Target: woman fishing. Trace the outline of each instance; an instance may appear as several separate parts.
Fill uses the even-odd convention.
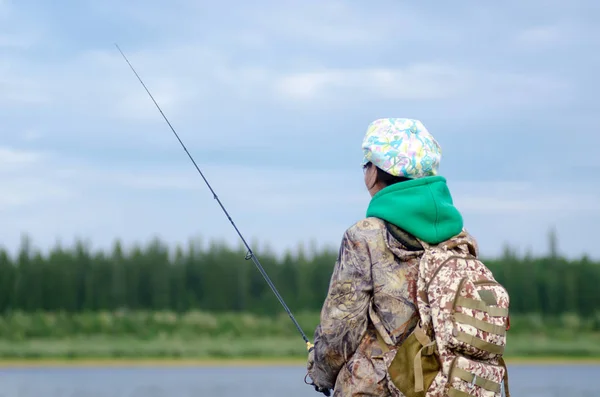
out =
[[[418,240],[437,245],[458,235],[463,231],[463,220],[453,201],[444,177],[437,175],[442,149],[420,121],[400,118],[387,118],[374,121],[368,127],[362,146],[364,153],[363,165],[365,186],[371,197],[366,213],[366,218],[359,221],[345,231],[321,313],[320,322],[314,334],[314,348],[309,352],[308,373],[317,389],[326,393],[332,388],[335,396],[392,396],[380,335],[386,333],[395,346],[400,346],[412,332],[419,319],[417,309],[417,282],[419,259],[424,252]]]

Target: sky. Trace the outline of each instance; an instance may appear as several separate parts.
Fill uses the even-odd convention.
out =
[[[364,216],[370,198],[363,183],[361,142],[369,122],[382,117],[419,118],[443,147],[440,174],[446,177],[455,203],[484,255],[499,256],[507,244],[521,253],[547,254],[549,229],[556,229],[561,255],[600,258],[597,230],[600,218],[600,137],[598,133],[600,70],[600,4],[595,0],[556,1],[452,2],[275,0],[270,1],[114,0],[0,0],[0,244],[12,252],[18,249],[23,233],[31,237],[33,245],[45,252],[59,242],[65,246],[84,238],[94,250],[110,248],[117,237],[127,244],[145,244],[156,236],[170,245],[185,244],[191,239],[219,240],[237,247],[239,238],[170,129],[114,45],[118,43],[153,94],[252,249],[295,250],[300,243],[337,248],[346,229]]]

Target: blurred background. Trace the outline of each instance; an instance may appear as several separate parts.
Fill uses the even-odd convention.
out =
[[[363,185],[360,145],[368,123],[381,116],[419,118],[444,148],[441,168],[468,229],[478,240],[481,254],[512,296],[508,352],[512,396],[600,396],[594,376],[600,375],[600,244],[596,243],[600,212],[600,156],[594,154],[600,143],[597,127],[600,54],[600,4],[592,0],[485,3],[473,1],[427,4],[396,1],[232,1],[0,0],[0,396],[151,396],[316,395],[303,381],[306,355],[303,340],[250,260],[236,233],[144,90],[113,44],[119,44],[165,112],[307,334],[312,337],[344,230],[364,216],[370,198]]]

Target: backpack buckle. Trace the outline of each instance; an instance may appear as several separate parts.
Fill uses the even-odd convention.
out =
[[[475,385],[475,384],[477,377],[476,375],[473,375],[473,379],[471,383],[470,384],[470,385],[472,389]]]

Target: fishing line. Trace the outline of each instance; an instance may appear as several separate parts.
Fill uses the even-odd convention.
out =
[[[189,152],[177,133],[164,113],[134,68],[118,45],[115,42],[115,45],[152,100],[188,156],[212,193],[214,198],[218,203],[237,233],[247,249],[245,260],[252,260],[268,284],[302,336],[309,350],[312,346],[309,340],[272,282],[264,269],[234,222],[215,192],[202,172]]]

